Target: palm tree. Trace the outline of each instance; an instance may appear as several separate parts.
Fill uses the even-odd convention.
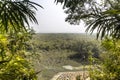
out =
[[[27,28],[26,26],[30,27],[29,22],[29,21],[33,22],[38,23],[36,19],[34,10],[37,10],[36,6],[38,6],[42,8],[42,6],[34,2],[27,0],[1,0],[0,3],[0,33],[5,31],[8,32],[9,30],[13,30],[13,31],[17,32],[21,30],[26,30]]]

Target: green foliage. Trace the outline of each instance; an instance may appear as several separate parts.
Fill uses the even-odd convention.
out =
[[[114,38],[110,38],[112,39],[107,38],[103,41],[102,45],[104,48],[104,50],[102,54],[100,55],[102,56],[99,60],[90,56],[90,59],[93,64],[96,64],[91,68],[90,77],[91,75],[91,80],[120,80],[120,45],[119,47],[120,41],[119,42],[120,34],[120,0],[85,0],[55,0],[58,4],[59,2],[64,4],[63,7],[65,9],[65,13],[68,14],[66,21],[70,23],[71,24],[79,24],[81,20],[85,22],[87,27],[86,31],[91,31],[89,32],[93,33],[93,31],[97,29],[97,39],[100,35],[102,39],[104,36],[109,36]],[[119,40],[116,40],[117,39]]]
[[[20,56],[16,55],[15,55],[11,57],[13,58],[10,60],[10,61],[3,64],[0,64],[0,69],[1,67],[0,74],[0,80],[37,80],[36,75],[34,71],[27,60],[26,60]]]
[[[0,73],[0,80],[34,80],[38,79],[36,77],[36,75],[31,65],[27,59],[25,58],[26,56],[26,47],[25,43],[30,39],[30,33],[25,33],[27,32],[23,33],[20,32],[16,34],[13,33],[9,34],[0,34],[0,70],[1,68]]]
[[[29,41],[31,45],[26,49],[29,51],[34,51],[38,54],[40,54],[40,58],[39,56],[37,57],[41,59],[40,60],[40,64],[34,62],[35,68],[37,71],[40,70],[41,70],[41,73],[38,74],[38,79],[43,80],[48,80],[52,78],[53,76],[59,72],[72,71],[67,69],[66,69],[61,66],[70,65],[74,67],[78,67],[83,65],[81,64],[88,64],[88,60],[86,56],[86,62],[85,60],[84,62],[83,55],[89,56],[89,50],[95,54],[91,55],[95,57],[99,56],[100,51],[99,48],[100,48],[99,45],[100,41],[97,41],[94,35],[78,34],[61,34],[55,34],[51,33],[53,34],[35,34],[31,40]],[[73,69],[73,71],[82,70],[83,70],[83,67],[80,67],[80,69]],[[34,59],[36,59],[35,57]]]
[[[43,7],[34,2],[27,0],[1,0],[0,3],[0,80],[37,80],[36,75],[31,65],[27,59],[26,60],[26,56],[29,54],[26,51],[27,44],[28,46],[27,41],[31,38],[31,34],[28,29],[30,29],[29,21],[33,22],[38,23],[35,16],[35,11],[33,10],[37,10],[36,6]],[[29,27],[26,27],[27,26]]]
[[[22,30],[26,30],[30,27],[29,25],[29,21],[33,22],[38,23],[35,16],[35,10],[37,10],[36,6],[38,6],[42,8],[43,7],[38,4],[29,0],[3,0],[1,1],[0,2],[0,31],[1,31],[0,33],[3,33],[4,31],[9,32],[11,30],[17,32],[21,31]],[[29,27],[26,27],[26,23],[27,25]]]
[[[70,23],[71,24],[77,25],[82,21],[80,20],[84,21],[87,27],[86,31],[90,31],[90,33],[94,33],[92,32],[97,29],[97,37],[101,36],[101,38],[105,37],[106,36],[112,36],[116,38],[120,38],[120,27],[119,29],[120,23],[119,25],[120,17],[120,1],[118,0],[98,0],[100,1],[96,0],[54,0],[58,3],[62,3],[63,5],[64,10],[65,8],[65,13],[68,14],[67,18],[64,20]]]
[[[85,58],[84,60],[87,61],[88,59],[88,54],[89,56],[88,52],[90,51],[94,53],[93,56],[98,58],[99,56],[99,41],[94,40],[95,38],[95,37],[83,34],[39,34],[35,36],[34,35],[34,39],[33,42],[35,43],[31,43],[37,48],[35,49],[39,49],[45,51],[51,51],[56,50],[60,51],[61,50],[65,50],[73,52],[73,51],[77,54],[71,55],[69,57],[70,59],[74,59],[78,60],[77,59],[81,62],[83,62],[83,61],[84,56]]]
[[[101,60],[100,62],[99,60],[100,64],[97,64],[96,67],[93,68],[93,70],[91,70],[90,75],[92,80],[119,80],[120,78],[120,74],[119,76],[120,72],[120,51],[119,53],[120,49],[120,46],[119,48],[120,42],[119,40],[111,39],[108,38],[104,40],[102,44],[105,49],[105,52],[101,54]]]

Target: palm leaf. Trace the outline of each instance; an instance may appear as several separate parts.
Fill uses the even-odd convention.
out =
[[[4,29],[7,33],[9,29],[12,29],[16,31],[20,31],[20,29],[24,29],[28,28],[26,26],[30,27],[29,22],[30,21],[35,23],[38,24],[37,20],[35,16],[35,12],[32,10],[37,10],[36,6],[38,6],[42,8],[43,8],[42,6],[34,2],[27,0],[20,1],[20,0],[19,1],[15,0],[3,0],[5,1],[0,1],[0,19],[2,27],[1,26],[2,30],[4,27]],[[9,28],[12,27],[14,28]],[[10,25],[12,26],[9,26]]]

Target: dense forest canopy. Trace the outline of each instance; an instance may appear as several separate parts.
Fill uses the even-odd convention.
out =
[[[82,19],[84,21],[87,27],[86,31],[90,31],[92,33],[96,28],[97,30],[97,37],[101,36],[101,38],[102,38],[107,35],[108,36],[112,36],[116,38],[120,38],[120,10],[119,11],[120,7],[120,0],[55,0],[56,3],[62,3],[63,5],[63,9],[64,9],[66,14],[68,14],[67,18],[64,20],[70,23],[71,24],[78,25]]]

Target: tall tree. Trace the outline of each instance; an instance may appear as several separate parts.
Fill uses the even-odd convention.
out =
[[[56,3],[63,3],[64,5],[63,4],[63,9],[65,9],[65,13],[68,14],[67,18],[65,20],[71,24],[78,25],[82,19],[84,21],[87,27],[86,31],[90,31],[92,33],[96,28],[97,30],[97,36],[98,38],[100,34],[101,35],[101,39],[102,38],[107,35],[112,36],[116,38],[120,38],[120,9],[119,11],[120,7],[120,0],[55,0]]]

